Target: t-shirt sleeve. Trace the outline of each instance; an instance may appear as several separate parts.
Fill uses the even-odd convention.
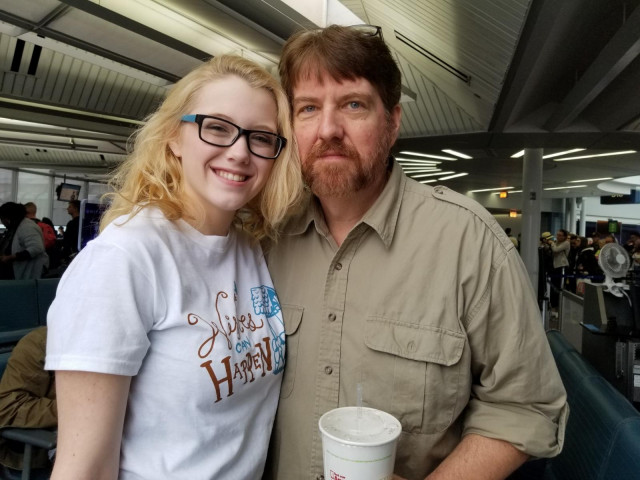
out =
[[[46,370],[77,370],[131,376],[137,374],[149,346],[148,334],[161,312],[162,302],[158,302],[158,296],[153,278],[154,272],[144,255],[126,250],[119,246],[97,241],[92,242],[74,259],[61,279],[56,296],[49,310],[47,320],[49,330],[47,343]]]

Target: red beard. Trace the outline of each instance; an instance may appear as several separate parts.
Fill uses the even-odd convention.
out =
[[[381,137],[378,142],[373,158],[364,161],[356,149],[341,142],[326,143],[321,141],[315,144],[302,161],[302,172],[305,181],[315,195],[319,197],[346,197],[375,183],[377,178],[385,174],[388,154],[390,146],[387,138]],[[344,162],[324,162],[321,157],[328,151],[344,157]]]

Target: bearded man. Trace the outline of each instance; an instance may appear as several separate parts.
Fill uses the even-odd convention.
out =
[[[322,479],[323,473],[319,417],[332,408],[356,405],[357,385],[362,385],[362,404],[391,413],[403,424],[395,462],[396,478],[429,479],[454,478],[503,479],[530,457],[550,457],[560,452],[567,412],[566,395],[543,331],[539,310],[518,252],[493,217],[477,203],[446,188],[425,186],[409,179],[389,154],[399,132],[401,75],[376,26],[332,27],[295,34],[284,46],[280,64],[281,81],[291,101],[293,124],[304,176],[311,193],[305,210],[290,222],[278,243],[270,247],[268,262],[283,311],[287,340],[287,358],[267,475],[279,480]],[[436,244],[429,240],[435,233],[445,240]]]

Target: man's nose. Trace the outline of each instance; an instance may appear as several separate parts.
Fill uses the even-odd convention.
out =
[[[344,133],[342,120],[338,112],[333,109],[324,109],[321,114],[320,123],[318,133],[319,138],[325,141],[329,141],[342,138]]]

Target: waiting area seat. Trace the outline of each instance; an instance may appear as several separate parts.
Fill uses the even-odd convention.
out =
[[[48,310],[55,296],[59,278],[24,280],[0,280],[0,351],[10,350],[20,339],[30,331],[39,326],[46,325],[46,318]]]
[[[569,480],[623,480],[640,478],[640,412],[617,390],[600,375],[595,369],[566,339],[558,330],[550,330],[547,334],[551,349],[566,390],[570,411],[566,431],[563,451],[556,458],[536,460],[526,464],[510,478],[516,479]],[[533,471],[539,472],[533,475]]]

